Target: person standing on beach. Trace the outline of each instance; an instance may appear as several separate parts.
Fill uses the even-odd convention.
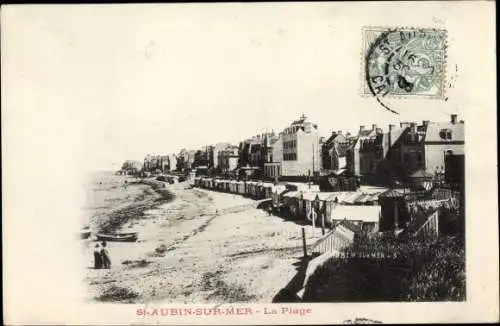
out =
[[[94,249],[94,268],[97,269],[101,269],[103,264],[102,263],[101,248],[98,242],[95,246]]]
[[[111,261],[109,255],[109,253],[106,247],[107,247],[107,245],[106,241],[102,241],[101,255],[103,268],[108,269],[111,267]]]

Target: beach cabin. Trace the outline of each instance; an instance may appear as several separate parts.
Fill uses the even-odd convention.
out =
[[[260,200],[265,198],[265,194],[264,185],[262,182],[258,182],[256,188],[255,198]]]
[[[237,193],[241,195],[244,195],[245,191],[245,183],[242,181],[237,181]]]
[[[224,180],[224,191],[229,193],[231,191],[230,187],[231,181],[229,180]]]
[[[300,201],[299,205],[299,209],[301,209],[301,215],[305,217],[310,221],[311,212],[314,207],[317,214],[317,221],[321,223],[321,218],[323,213],[325,216],[325,224],[328,224],[328,216],[330,216],[333,204],[335,204],[335,193],[327,192],[303,192]]]
[[[255,186],[255,182],[253,181],[247,181],[246,184],[246,196],[251,197],[253,196]]]
[[[356,192],[342,192],[337,196],[336,196],[338,203],[346,205],[354,205],[355,200],[360,197],[360,193]]]
[[[283,203],[282,202],[282,196],[287,190],[287,188],[283,185],[273,185],[271,190],[272,190],[271,196],[272,200],[272,205],[274,209],[279,210],[281,209]]]
[[[264,198],[271,198],[272,196],[273,184],[271,183],[263,183],[264,193]]]
[[[356,205],[376,205],[378,200],[378,195],[376,194],[369,194],[363,193],[352,201]]]
[[[289,215],[290,217],[297,218],[300,216],[300,209],[299,205],[300,199],[302,195],[301,191],[290,191],[282,195],[283,201],[283,206]]]
[[[232,180],[230,183],[230,189],[231,193],[236,194],[238,193],[238,189],[237,182],[236,180]]]

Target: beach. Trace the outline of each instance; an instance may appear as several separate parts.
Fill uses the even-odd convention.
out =
[[[130,184],[125,191],[131,193],[128,203],[124,201],[116,206],[137,212],[137,216],[128,217],[117,229],[126,232],[138,232],[138,241],[133,243],[110,242],[108,246],[112,262],[111,270],[96,270],[92,268],[92,240],[86,241],[84,252],[88,258],[86,282],[89,289],[88,300],[139,303],[151,302],[190,303],[268,302],[296,275],[296,264],[303,256],[301,226],[292,221],[287,221],[277,216],[269,216],[267,212],[257,208],[258,202],[242,196],[193,188],[184,182],[165,186],[165,190],[171,196],[166,200],[159,189],[146,184]],[[93,226],[107,224],[106,219],[116,217],[111,209],[93,218]],[[321,230],[305,226],[307,245],[321,237]]]

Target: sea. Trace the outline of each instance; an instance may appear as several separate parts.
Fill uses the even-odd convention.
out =
[[[83,226],[87,226],[92,227],[99,218],[105,218],[107,214],[124,206],[135,200],[138,196],[142,196],[144,186],[129,184],[135,178],[127,176],[116,175],[114,171],[94,171],[88,174],[87,179],[84,184],[86,199],[83,209]]]

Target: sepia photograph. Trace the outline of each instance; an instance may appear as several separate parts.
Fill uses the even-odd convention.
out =
[[[9,324],[274,324],[498,321],[498,236],[494,4],[488,1],[435,2],[247,3],[2,6],[2,146],[4,226],[4,308]]]

